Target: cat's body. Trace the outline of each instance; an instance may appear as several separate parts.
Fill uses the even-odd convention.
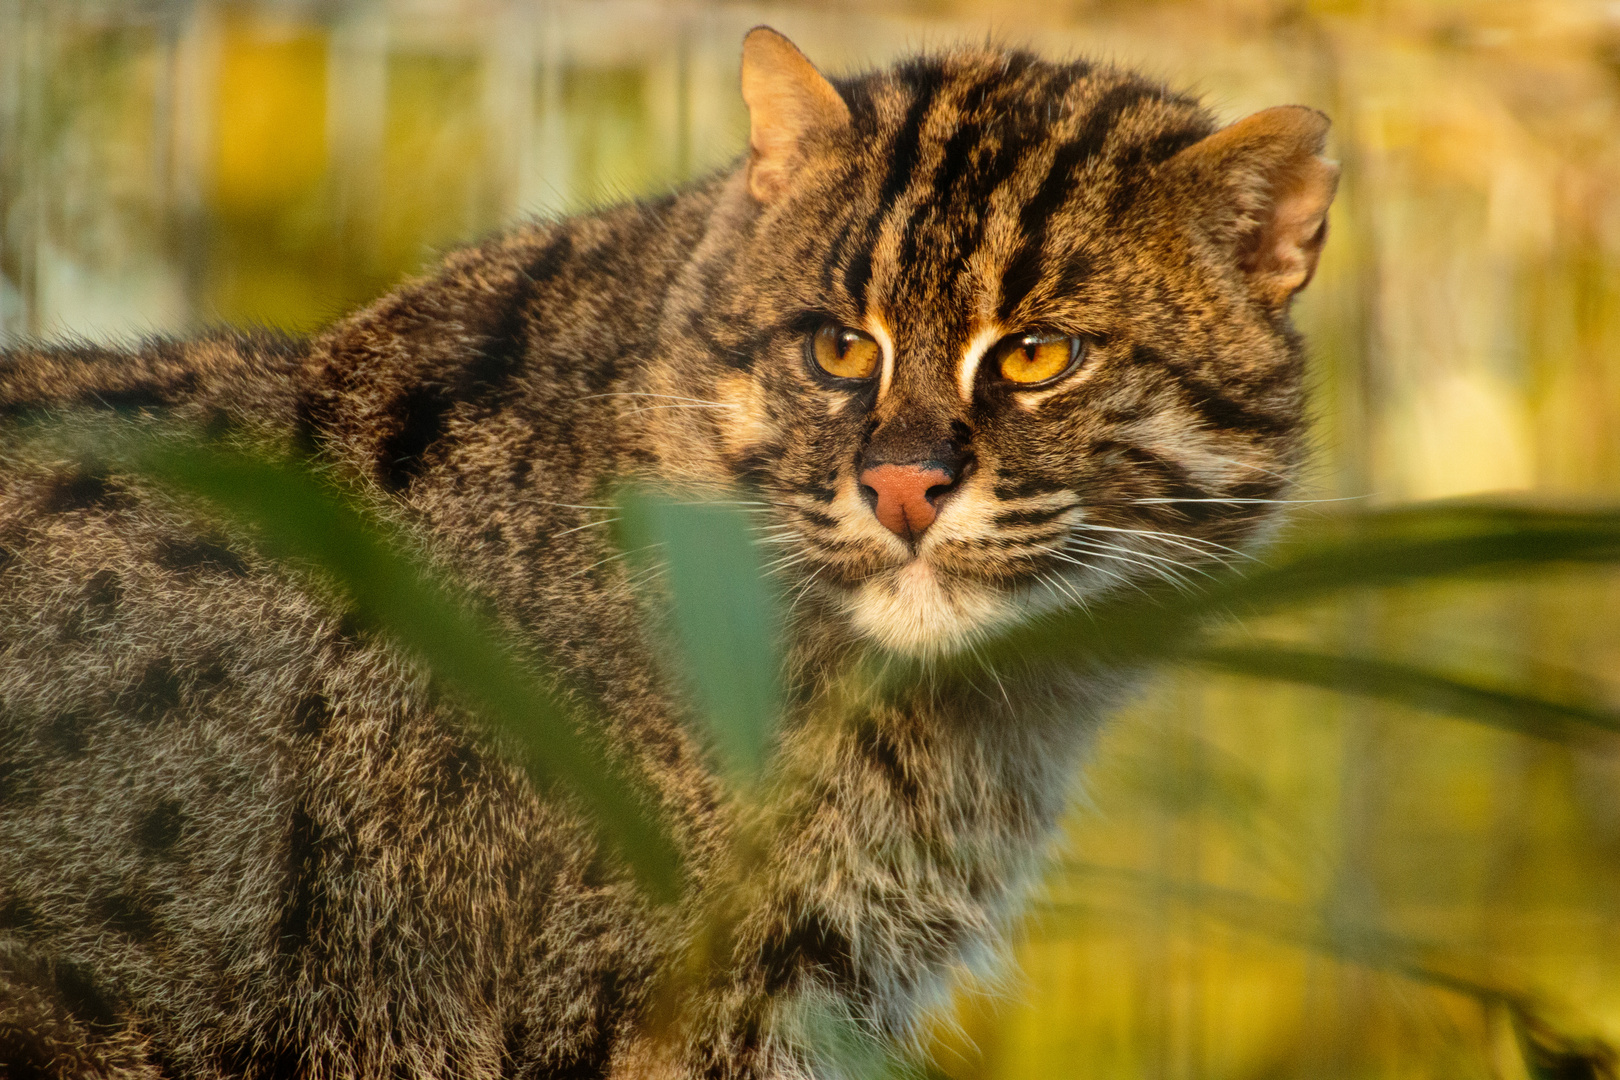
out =
[[[869,648],[935,654],[1041,605],[1250,537],[1265,517],[1253,501],[1275,497],[1298,464],[1301,372],[1285,304],[1311,274],[1332,183],[1316,113],[1277,109],[1220,132],[1200,106],[1128,74],[965,50],[831,87],[774,33],[755,32],[744,60],[754,151],[746,167],[664,199],[519,231],[472,249],[309,341],[231,336],[118,351],[18,348],[0,360],[0,411],[31,415],[122,407],[230,430],[323,461],[418,535],[435,560],[482,595],[606,717],[610,738],[653,782],[691,874],[686,907],[649,905],[567,801],[544,797],[384,641],[350,626],[300,578],[232,544],[138,484],[30,457],[19,438],[0,445],[0,1056],[16,1077],[800,1075],[807,1070],[786,1006],[814,997],[903,1039],[961,968],[985,965],[1037,866],[1110,680],[1008,681],[994,695],[917,693],[833,729],[789,722],[781,741],[776,840],[738,897],[728,950],[671,1023],[655,1023],[648,999],[657,971],[682,962],[729,867],[734,811],[642,628],[643,611],[597,506],[620,479],[754,488],[799,564],[791,672],[801,701],[814,701],[837,661]]]

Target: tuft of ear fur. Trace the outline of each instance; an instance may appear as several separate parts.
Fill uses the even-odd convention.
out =
[[[748,175],[749,192],[763,205],[774,201],[789,186],[795,166],[800,163],[802,142],[811,132],[837,130],[850,125],[850,112],[842,97],[795,45],[772,28],[757,25],[744,37],[741,72],[741,90],[750,115],[750,161]]]
[[[1279,309],[1312,279],[1327,232],[1327,213],[1337,188],[1339,166],[1321,156],[1331,121],[1321,112],[1302,106],[1281,106],[1255,113],[1182,150],[1170,163],[1185,172],[1198,188],[1222,192],[1228,213],[1213,228],[1218,239],[1228,244],[1258,300]]]

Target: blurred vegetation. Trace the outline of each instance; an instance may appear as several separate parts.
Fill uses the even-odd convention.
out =
[[[1318,445],[1311,495],[1359,500],[1298,509],[1299,543],[1335,544],[1345,572],[1359,571],[1369,528],[1390,531],[1402,550],[1430,526],[1442,536],[1533,536],[1523,554],[1604,555],[1603,522],[1580,507],[1620,500],[1620,13],[1601,0],[1221,0],[1153,3],[938,0],[773,7],[621,0],[193,3],[0,0],[0,333],[119,335],[229,321],[311,328],[427,264],[434,252],[527,213],[558,213],[679,182],[733,159],[746,124],[735,89],[737,44],[746,27],[769,20],[832,70],[987,31],[1053,53],[1101,54],[1200,89],[1225,117],[1288,100],[1328,110],[1346,177],[1324,266],[1297,313],[1313,344]],[[1417,574],[1398,584],[1265,609],[1166,671],[1150,695],[1104,733],[1043,911],[1032,919],[1009,982],[966,995],[935,1047],[939,1066],[955,1078],[1574,1077],[1602,1074],[1592,1037],[1620,1045],[1620,742],[1603,728],[1620,708],[1620,580],[1612,572],[1562,564],[1445,583]],[[1453,503],[1400,518],[1408,501],[1503,491],[1571,512],[1491,517]]]

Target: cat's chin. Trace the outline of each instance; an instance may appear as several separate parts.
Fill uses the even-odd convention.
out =
[[[899,654],[923,658],[950,653],[970,644],[973,640],[1019,617],[1020,606],[1006,590],[944,574],[925,559],[914,559],[897,568],[865,581],[845,595],[844,608],[855,629],[868,639]]]

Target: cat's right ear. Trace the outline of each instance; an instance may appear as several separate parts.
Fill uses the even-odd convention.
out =
[[[795,167],[801,163],[801,143],[812,132],[847,127],[852,119],[847,105],[836,89],[788,39],[769,27],[757,26],[744,37],[741,71],[741,90],[750,115],[750,157],[747,182],[751,193],[762,205],[774,201],[788,187]]]
[[[1253,294],[1269,307],[1280,308],[1312,279],[1327,232],[1327,213],[1337,188],[1340,167],[1322,156],[1330,123],[1324,113],[1303,106],[1282,106],[1261,111],[1220,130],[1181,151],[1171,162],[1191,183],[1191,201],[1206,216],[1205,227],[1229,249],[1248,278]]]

